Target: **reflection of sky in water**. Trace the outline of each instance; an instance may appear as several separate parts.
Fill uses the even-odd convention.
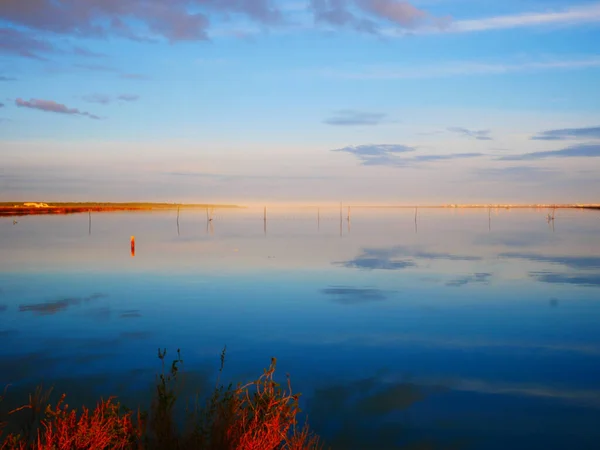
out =
[[[412,210],[353,209],[351,226],[344,220],[340,237],[339,211],[321,209],[319,225],[315,211],[269,211],[266,236],[261,211],[218,211],[207,229],[205,212],[181,211],[178,236],[175,213],[93,214],[91,236],[86,215],[21,218],[16,226],[8,219],[0,220],[0,335],[0,384],[69,379],[106,383],[123,392],[153,378],[157,347],[182,348],[190,378],[203,381],[217,364],[221,347],[228,344],[228,373],[240,377],[255,377],[274,355],[302,393],[314,427],[325,433],[335,448],[363,448],[378,435],[377,448],[398,448],[391,444],[426,443],[472,448],[592,448],[600,442],[600,262],[599,215],[592,212],[558,210],[554,231],[545,223],[545,211],[492,210],[490,227],[487,210],[419,210],[417,231]],[[136,235],[136,257],[129,256],[129,236]]]

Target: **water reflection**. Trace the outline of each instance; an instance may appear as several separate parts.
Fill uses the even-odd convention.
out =
[[[348,268],[375,270],[399,270],[417,266],[415,262],[408,260],[402,260],[396,259],[394,254],[389,252],[378,250],[380,249],[365,249],[356,257],[350,260],[333,262],[333,264],[343,267]]]
[[[496,230],[492,233],[484,235],[475,235],[473,239],[472,243],[478,245],[511,247],[528,248],[551,245],[561,239],[555,236],[526,229],[523,230]]]
[[[29,304],[23,304],[19,305],[19,312],[31,312],[40,315],[51,315],[65,310],[72,305],[78,305],[102,298],[107,296],[106,294],[96,293],[86,297],[66,298],[46,302]]]
[[[372,288],[361,288],[342,286],[336,286],[323,289],[321,291],[324,295],[329,296],[335,302],[342,304],[348,305],[372,302],[386,300],[390,292],[384,290]]]
[[[415,235],[418,231],[417,226],[417,220],[418,208],[415,208],[415,216],[414,220],[415,226]]]
[[[309,405],[311,422],[325,434],[332,448],[349,450],[370,448],[385,449],[403,449],[412,448],[423,443],[423,439],[419,434],[411,422],[409,412],[412,406],[423,401],[429,396],[445,392],[445,387],[423,387],[410,382],[385,382],[379,377],[375,376],[341,384],[321,386],[317,388]]]
[[[463,261],[480,261],[483,257],[429,251],[403,246],[396,246],[389,248],[363,248],[358,256],[348,261],[338,261],[333,264],[348,268],[367,269],[372,270],[376,269],[383,270],[399,270],[418,266],[417,259],[436,260]]]
[[[536,253],[505,252],[498,255],[501,258],[525,260],[542,266],[561,266],[577,271],[573,273],[562,273],[551,270],[535,271],[530,271],[529,276],[541,282],[559,284],[567,284],[594,287],[600,286],[600,257],[592,256],[547,255]]]
[[[600,269],[600,257],[596,256],[576,256],[556,255],[552,256],[535,253],[503,252],[498,255],[500,258],[519,259],[535,262],[547,263],[566,266],[567,267],[577,269]]]
[[[578,274],[580,275],[563,273],[543,272],[531,272],[529,276],[541,282],[555,284],[575,285],[593,287],[600,287],[600,274]]]
[[[489,281],[492,276],[492,273],[474,273],[474,274],[458,277],[446,282],[446,286],[458,287],[473,283],[478,283],[489,284]]]
[[[3,337],[1,338],[6,339],[13,338],[19,334],[18,330],[10,329],[6,330],[0,330],[0,337]]]
[[[99,387],[80,393],[95,400],[99,391],[128,396],[154,379],[156,347],[182,347],[188,369],[202,383],[207,363],[212,367],[224,343],[229,347],[229,369],[234,379],[254,377],[274,355],[304,395],[310,423],[336,448],[461,448],[591,448],[591,442],[600,442],[600,328],[600,302],[596,301],[600,279],[600,225],[598,213],[560,210],[560,226],[551,234],[544,221],[546,210],[496,210],[492,210],[366,209],[335,204],[291,211],[269,206],[237,211],[219,211],[218,224],[212,210],[186,210],[176,221],[178,235],[174,237],[173,212],[97,214],[85,234],[85,216],[26,217],[14,228],[8,219],[0,219],[0,260],[0,340],[0,383],[12,383],[20,389],[43,380],[63,380],[65,388],[99,382]],[[124,253],[123,244],[130,235],[131,253]],[[135,239],[143,243],[143,252],[135,252]]]

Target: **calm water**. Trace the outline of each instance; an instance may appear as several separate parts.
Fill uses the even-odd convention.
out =
[[[303,393],[304,408],[313,427],[336,449],[449,448],[496,449],[529,449],[600,448],[600,213],[571,210],[558,210],[553,228],[545,222],[546,210],[482,210],[419,210],[416,226],[413,210],[352,209],[352,220],[340,227],[339,210],[322,208],[318,224],[316,210],[270,210],[265,233],[262,210],[218,211],[208,228],[205,212],[182,211],[177,227],[176,212],[94,214],[89,227],[88,215],[46,217],[0,218],[0,386],[11,382],[13,395],[44,379],[83,401],[108,393],[118,393],[131,402],[144,397],[159,366],[156,348],[182,349],[188,388],[212,383],[222,347],[227,344],[226,374],[234,381],[256,377],[275,355],[280,376],[289,371],[295,389]],[[136,236],[136,257],[130,256],[130,235]]]

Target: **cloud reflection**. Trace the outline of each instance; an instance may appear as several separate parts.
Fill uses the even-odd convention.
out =
[[[59,366],[62,359],[54,355],[50,352],[41,351],[25,354],[16,353],[7,357],[0,358],[0,385],[10,384],[34,376],[38,376],[45,371]]]
[[[128,340],[143,340],[147,339],[153,335],[153,333],[152,332],[142,331],[129,331],[127,332],[123,332],[120,334],[120,338],[121,337]]]
[[[476,237],[472,242],[476,245],[488,245],[492,246],[496,245],[500,246],[524,248],[525,247],[533,247],[556,242],[560,239],[556,235],[545,233],[526,231],[501,231],[494,234],[483,234]]]
[[[460,287],[469,284],[476,283],[489,284],[489,280],[493,274],[489,273],[474,273],[474,274],[458,277],[449,281],[445,283],[447,287],[448,286],[455,287]]]
[[[594,256],[549,256],[536,253],[505,252],[498,255],[500,258],[521,259],[536,262],[544,262],[552,264],[561,265],[576,269],[600,269],[600,257]]]
[[[54,301],[32,304],[23,304],[19,306],[19,312],[32,312],[37,315],[52,315],[66,310],[70,306],[77,305],[105,297],[106,297],[106,294],[96,293],[86,297],[80,297],[66,298]]]
[[[288,333],[284,340],[292,344],[314,346],[312,345],[335,346],[345,345],[363,349],[376,348],[380,349],[388,348],[397,350],[401,348],[420,349],[435,349],[469,351],[492,353],[508,353],[512,354],[525,350],[534,353],[545,352],[570,353],[596,357],[600,355],[600,344],[563,341],[552,341],[548,342],[537,340],[532,341],[520,339],[496,339],[479,336],[475,339],[469,337],[457,336],[451,334],[435,335],[428,333],[409,333],[395,332],[391,333],[361,332],[338,332],[325,334],[303,333]],[[278,337],[276,342],[281,342],[282,338]]]
[[[530,272],[530,276],[544,283],[559,284],[575,285],[591,287],[600,287],[600,274],[596,273],[586,274],[557,273],[553,272]]]
[[[350,305],[375,302],[385,300],[388,298],[387,294],[391,292],[373,288],[359,288],[343,286],[335,286],[327,288],[321,290],[321,293],[330,297],[334,302],[346,305]]]
[[[111,317],[111,309],[108,307],[101,307],[99,308],[91,308],[84,311],[83,314],[85,317],[89,317],[98,320],[109,320]]]
[[[12,329],[8,329],[4,330],[0,330],[0,338],[4,339],[8,339],[9,338],[14,337],[19,334],[18,330]]]
[[[348,261],[336,262],[332,263],[347,268],[353,268],[369,270],[399,270],[411,267],[416,267],[415,263],[411,261],[401,260],[392,260],[368,256],[364,254]]]
[[[441,391],[440,388],[424,387],[408,382],[384,382],[380,377],[374,376],[353,381],[327,385],[315,389],[314,396],[309,403],[308,413],[311,423],[316,430],[323,430],[322,434],[333,448],[356,449],[364,449],[368,448],[387,449],[397,448],[398,441],[405,437],[409,424],[399,424],[397,419],[387,424],[385,418],[393,417],[394,413],[405,411],[417,403],[423,401],[431,393]],[[341,422],[342,427],[335,426]]]
[[[597,408],[600,408],[600,391],[596,390],[574,389],[559,389],[555,387],[541,384],[511,383],[493,382],[484,380],[470,379],[460,379],[448,384],[448,387],[453,390],[497,395],[530,397],[556,399]]]
[[[431,252],[407,246],[395,246],[390,248],[364,248],[361,253],[356,258],[346,261],[335,262],[332,264],[348,268],[353,268],[373,270],[399,270],[417,266],[415,259],[462,261],[479,261],[483,258],[476,256],[455,254],[440,252]]]

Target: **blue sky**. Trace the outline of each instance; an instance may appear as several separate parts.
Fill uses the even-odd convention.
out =
[[[0,10],[0,200],[223,201],[240,203],[267,202],[460,203],[599,202],[600,194],[600,88],[600,54],[595,43],[600,41],[600,2],[555,0],[424,0],[409,2],[390,0],[66,0],[2,0]]]

